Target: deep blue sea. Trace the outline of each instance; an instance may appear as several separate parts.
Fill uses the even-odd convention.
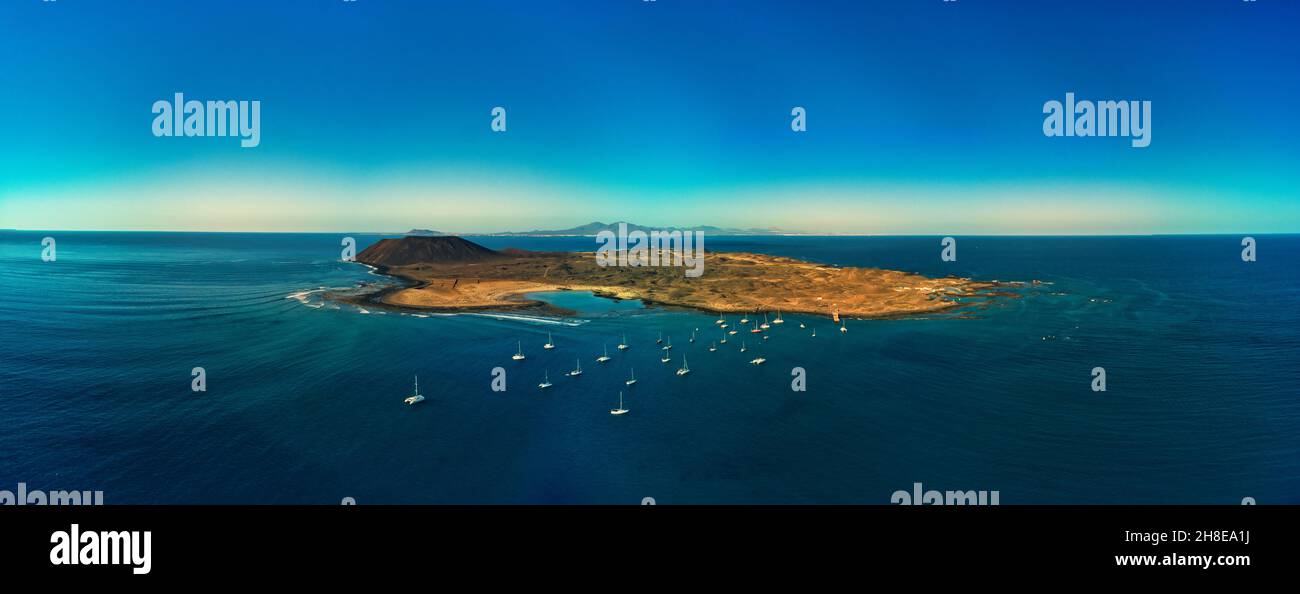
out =
[[[912,319],[848,322],[843,334],[827,319],[787,314],[758,350],[769,362],[758,368],[738,348],[743,332],[712,353],[716,316],[568,293],[546,297],[579,313],[564,320],[463,314],[419,317],[325,301],[318,290],[385,281],[360,264],[339,262],[341,234],[207,234],[8,231],[0,240],[0,489],[103,490],[106,503],[338,503],[347,496],[361,503],[641,503],[850,503],[887,504],[896,489],[998,490],[1002,504],[1085,503],[1300,503],[1300,236],[1258,236],[1258,262],[1241,262],[1240,236],[958,238],[958,261],[941,262],[938,237],[820,238],[709,238],[707,249],[772,253],[843,265],[873,266],[986,280],[1044,281],[986,309]],[[594,250],[591,238],[470,238],[492,248]],[[413,407],[402,404],[417,373],[428,401]],[[660,331],[673,340],[673,362],[663,365],[655,340]],[[57,239],[57,261],[41,261],[41,238]],[[807,370],[807,392],[791,391],[791,368]],[[192,368],[207,372],[207,392],[191,392]],[[493,367],[506,369],[506,392],[491,391]],[[1106,369],[1107,391],[1091,390],[1093,367]],[[621,389],[630,414],[611,417]],[[693,373],[676,376],[684,352]],[[361,249],[381,236],[355,235]],[[584,375],[565,377],[581,358]],[[596,363],[605,344],[614,360]],[[555,387],[536,388],[546,371]],[[614,349],[625,332],[632,349]],[[520,341],[527,359],[511,361]],[[550,332],[558,348],[542,350]],[[623,385],[632,368],[639,382]]]

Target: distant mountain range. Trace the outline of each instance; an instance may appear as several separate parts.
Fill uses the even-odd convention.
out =
[[[518,232],[504,232],[488,234],[499,236],[594,236],[603,231],[618,232],[620,224],[627,224],[627,232],[638,231],[649,232],[653,230],[662,231],[702,231],[707,234],[723,236],[730,235],[783,235],[791,233],[775,229],[765,228],[725,228],[707,225],[686,227],[650,227],[619,221],[611,223],[594,222],[566,229],[552,230],[537,230]]]
[[[414,228],[401,235],[418,237],[469,236],[593,236],[605,230],[617,233],[620,225],[626,223],[628,232],[637,231],[649,232],[654,231],[702,231],[709,235],[722,236],[785,235],[798,235],[802,233],[769,228],[727,228],[705,225],[686,227],[651,227],[620,221],[606,224],[598,221],[566,229],[519,231],[456,233],[447,233],[429,229]]]

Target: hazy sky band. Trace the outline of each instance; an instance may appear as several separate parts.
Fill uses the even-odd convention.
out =
[[[1295,3],[1177,2],[959,2],[561,2],[361,2],[260,2],[6,3],[0,7],[0,106],[9,116],[0,157],[0,227],[251,230],[396,230],[418,225],[454,231],[525,229],[621,218],[656,225],[772,226],[806,231],[895,233],[1256,232],[1300,230],[1296,200],[1300,86],[1293,72],[1300,50],[1292,30],[1300,12]],[[1084,98],[1152,101],[1155,140],[1137,151],[1119,139],[1044,138],[1041,106],[1069,91]],[[262,101],[261,146],[245,150],[227,139],[152,137],[150,105],[177,92],[199,99]],[[491,134],[489,110],[497,104],[509,109],[509,132]],[[790,132],[790,107],[808,108],[808,132]]]

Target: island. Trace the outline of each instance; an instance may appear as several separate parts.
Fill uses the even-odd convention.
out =
[[[984,302],[998,295],[1009,295],[1003,289],[1016,283],[974,281],[956,277],[934,278],[907,272],[870,268],[842,267],[765,254],[710,251],[705,256],[705,273],[697,278],[687,277],[680,266],[599,266],[594,252],[542,252],[513,249],[493,250],[457,236],[409,236],[378,241],[357,255],[357,261],[405,281],[401,286],[390,287],[367,297],[371,302],[402,308],[452,311],[510,309],[543,306],[527,294],[563,290],[584,291],[614,299],[637,299],[648,305],[675,306],[721,314],[773,311],[859,318],[885,318],[938,312]]]

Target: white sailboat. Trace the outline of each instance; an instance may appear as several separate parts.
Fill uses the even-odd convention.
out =
[[[756,365],[760,365],[764,363],[766,360],[763,356],[758,356],[750,361],[750,364]]]
[[[696,333],[692,332],[689,342],[691,343],[695,342],[695,334]]]
[[[550,332],[548,332],[548,342],[542,346],[543,348],[548,350],[556,348],[554,343]]]
[[[620,402],[618,408],[609,410],[611,415],[621,415],[625,414],[629,411],[623,407],[623,396],[620,390],[619,397]]]
[[[404,399],[405,404],[411,405],[424,401],[425,397],[419,393],[418,382],[418,375],[415,376],[414,389],[414,394]]]
[[[656,344],[662,344],[663,342],[663,336],[662,332],[659,332],[659,335],[656,341]]]
[[[725,320],[721,314],[720,313],[719,319],[715,321],[715,324],[720,324],[725,323]]]
[[[803,323],[800,323],[800,326],[798,326],[802,329],[805,329],[806,327],[807,326]]]
[[[726,334],[723,334],[719,342],[719,344],[724,344],[728,341],[727,340]]]
[[[580,363],[580,359],[576,359],[577,366],[574,370],[569,372],[568,376],[574,377],[578,376],[582,374]]]
[[[544,378],[542,382],[538,385],[540,389],[544,389],[549,388],[553,385],[549,380],[548,373],[544,370]]]
[[[629,386],[635,384],[637,380],[636,380],[634,372],[634,368],[631,371],[631,376],[629,380],[625,381],[625,384]]]
[[[843,320],[841,320],[841,323],[840,332],[845,333],[849,332],[848,331],[845,325]]]
[[[811,335],[813,337],[817,336],[816,335],[816,329],[814,328]]]
[[[671,343],[671,336],[669,336],[666,344],[663,348],[663,350],[667,351],[672,349],[673,347]]]
[[[785,322],[784,321],[781,317],[780,310],[778,310],[775,319],[771,322],[774,324],[782,324]]]
[[[742,341],[742,345],[740,349],[740,352],[746,352],[747,348],[743,340]]]
[[[722,323],[721,322],[720,328],[726,329],[727,327],[728,329],[728,325],[725,321],[725,317]]]
[[[622,337],[622,341],[616,348],[619,350],[627,350],[628,346],[625,332]]]
[[[516,354],[512,356],[512,359],[517,361],[526,359],[522,351],[521,341],[518,344],[518,350]]]
[[[688,366],[685,355],[683,355],[683,367],[677,370],[676,374],[679,376],[687,375],[690,371]]]
[[[712,344],[709,349],[710,352],[715,352],[717,349],[716,342]]]
[[[595,360],[600,363],[604,363],[612,359],[608,355],[607,344],[604,347],[604,354]]]
[[[665,350],[663,357],[661,358],[661,362],[667,364],[670,360],[669,354]]]
[[[764,317],[764,322],[759,327],[762,329],[768,329],[771,327],[770,326],[767,320],[767,315],[765,312]]]
[[[741,324],[747,324],[749,320],[746,313],[745,315],[743,315],[740,321]]]

